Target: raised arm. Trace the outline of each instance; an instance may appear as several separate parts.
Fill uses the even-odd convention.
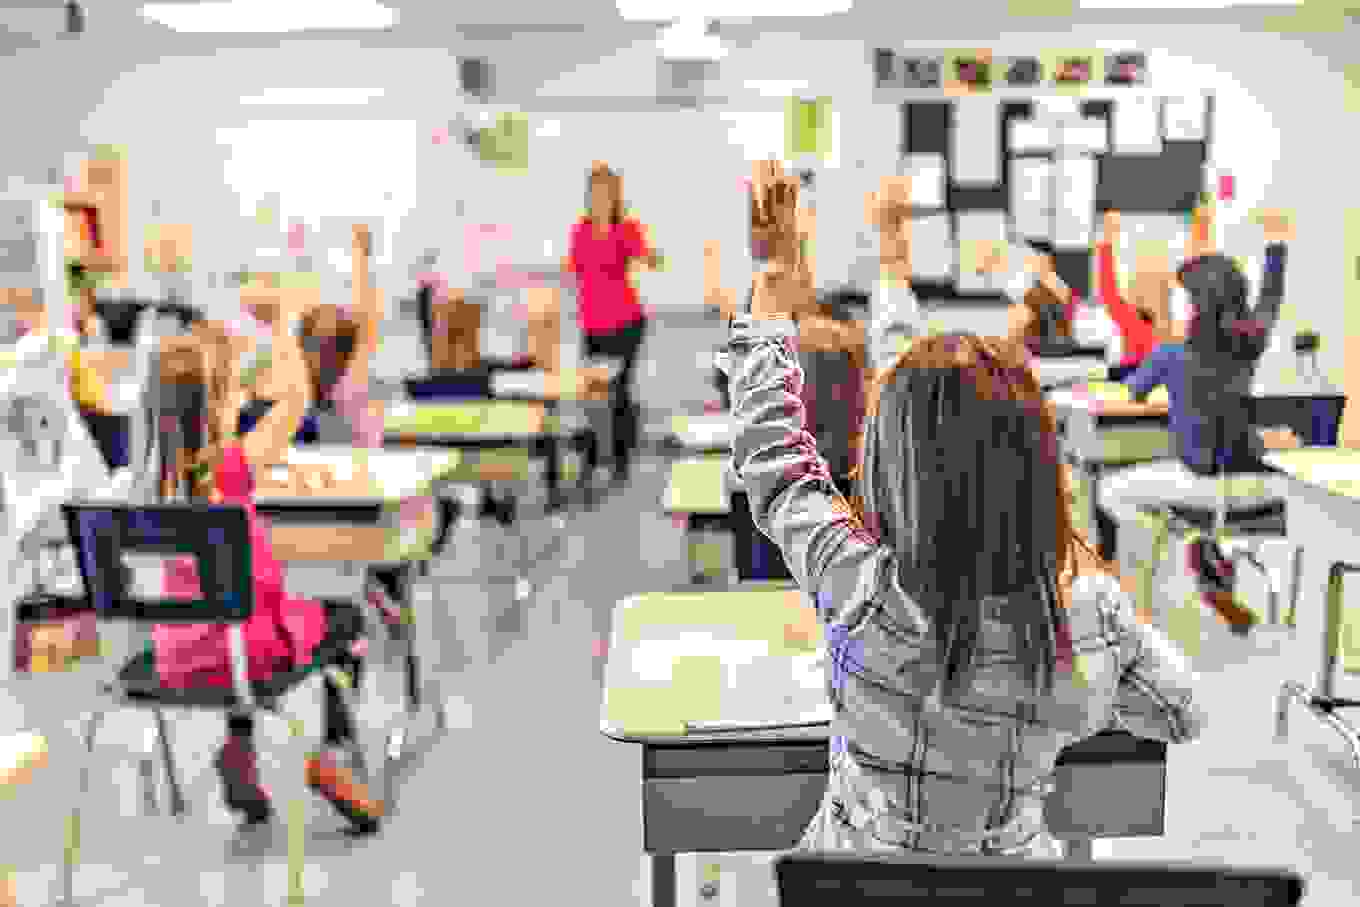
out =
[[[721,270],[720,245],[717,240],[709,240],[704,243],[704,299],[706,305],[718,308],[725,318],[733,318],[737,310],[735,294],[721,285]]]
[[[1267,211],[1261,216],[1266,242],[1264,273],[1258,302],[1250,317],[1234,325],[1234,336],[1240,338],[1242,358],[1257,359],[1264,353],[1271,333],[1278,319],[1284,293],[1284,276],[1287,254],[1287,245],[1294,238],[1294,226],[1288,215],[1277,211]]]
[[[355,353],[349,367],[348,380],[356,387],[367,388],[372,360],[378,348],[382,313],[381,294],[373,284],[371,273],[371,235],[367,225],[355,224],[353,228],[352,255],[353,264],[352,283],[352,309],[358,325],[358,335]]]
[[[1117,211],[1106,211],[1103,233],[1097,244],[1100,301],[1127,342],[1136,337],[1143,323],[1134,307],[1126,302],[1121,296],[1116,275],[1114,252],[1114,244],[1119,238],[1121,226],[1120,216]]]
[[[828,467],[806,429],[805,409],[799,394],[803,380],[792,339],[797,334],[794,325],[756,294],[752,317],[736,319],[730,343],[733,417],[737,428],[733,444],[733,463],[747,491],[754,523],[764,535],[778,545],[796,581],[813,601],[830,603],[825,607],[848,610],[871,599],[857,593],[873,587],[884,555],[875,538],[861,528],[834,487]]]

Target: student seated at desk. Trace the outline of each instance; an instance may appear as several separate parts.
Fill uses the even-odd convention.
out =
[[[244,507],[250,524],[255,592],[254,612],[242,627],[250,680],[259,680],[308,661],[328,630],[328,614],[322,604],[286,594],[281,567],[273,555],[266,528],[257,521],[253,501],[255,467],[280,462],[307,406],[307,382],[300,350],[274,348],[272,366],[280,386],[290,388],[249,431],[232,434],[240,376],[235,364],[231,339],[225,328],[204,321],[195,332],[202,341],[202,374],[196,376],[207,390],[209,416],[205,430],[208,446],[198,458],[194,493],[197,498]],[[369,801],[364,785],[356,781],[350,766],[344,764],[343,743],[353,736],[335,682],[326,677],[325,750],[305,763],[308,786],[333,805],[358,833],[376,831],[383,805]],[[157,625],[152,632],[158,669],[166,686],[223,685],[231,684],[228,627],[222,624]],[[258,782],[251,716],[229,717],[229,737],[214,761],[229,809],[244,816],[243,829],[259,827],[273,818],[273,806]],[[176,564],[167,574],[168,593],[192,593],[198,585],[192,562]],[[356,655],[349,669],[357,686],[361,663]]]
[[[1279,499],[1277,486],[1260,457],[1266,447],[1293,447],[1298,443],[1290,431],[1255,432],[1249,423],[1250,387],[1255,365],[1265,350],[1282,302],[1287,241],[1292,237],[1292,225],[1280,214],[1265,217],[1266,265],[1260,299],[1254,311],[1247,306],[1248,282],[1232,260],[1217,254],[1205,254],[1183,263],[1176,278],[1188,293],[1193,312],[1187,342],[1163,342],[1126,382],[1134,398],[1141,401],[1160,385],[1168,389],[1170,430],[1178,445],[1178,458],[1137,465],[1110,474],[1101,481],[1100,502],[1121,528],[1136,525],[1140,509],[1161,509],[1171,503],[1213,512],[1219,504],[1219,473],[1262,473],[1262,488],[1242,494],[1226,493],[1228,508],[1235,509]]]
[[[1118,211],[1110,210],[1104,214],[1104,232],[1097,244],[1100,301],[1119,331],[1122,347],[1119,365],[1111,369],[1111,380],[1123,381],[1135,372],[1161,343],[1173,343],[1182,337],[1184,328],[1173,323],[1171,308],[1171,298],[1175,279],[1164,267],[1142,263],[1132,279],[1128,302],[1121,296],[1116,276],[1113,245],[1119,235],[1121,221]],[[1187,259],[1195,258],[1195,239],[1205,223],[1206,212],[1196,212],[1197,221],[1189,235],[1190,248],[1187,252]]]
[[[1109,727],[1116,718],[1139,735],[1183,742],[1199,735],[1203,720],[1183,658],[1159,632],[1139,621],[1113,570],[1070,525],[1055,425],[1020,344],[959,334],[919,338],[880,379],[868,417],[855,503],[840,496],[806,426],[798,395],[803,376],[786,338],[794,333],[780,306],[757,294],[751,318],[736,321],[730,342],[736,436],[732,452],[759,530],[775,542],[827,631],[828,690],[834,707],[828,791],[800,846],[814,850],[911,850],[937,853],[1059,855],[1042,822],[1045,787],[1061,749]]]

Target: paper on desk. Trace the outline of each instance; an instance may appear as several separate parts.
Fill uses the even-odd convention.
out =
[[[673,681],[673,668],[677,660],[691,657],[710,656],[719,658],[724,665],[742,665],[769,654],[769,643],[764,640],[736,640],[715,638],[711,632],[685,631],[674,638],[640,641],[632,650],[632,666],[635,678],[643,682],[664,683]]]

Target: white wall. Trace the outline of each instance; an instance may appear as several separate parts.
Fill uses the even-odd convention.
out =
[[[510,223],[515,231],[505,255],[526,264],[561,254],[568,226],[580,209],[585,169],[594,158],[607,159],[624,170],[628,195],[674,263],[670,273],[644,277],[644,292],[653,307],[689,306],[698,300],[700,243],[717,237],[728,251],[724,277],[733,286],[745,282],[744,200],[738,186],[762,128],[732,125],[732,114],[775,114],[782,104],[744,86],[751,79],[800,82],[807,94],[832,96],[841,135],[836,162],[819,176],[819,275],[824,282],[871,272],[874,247],[862,223],[862,194],[895,165],[900,126],[896,109],[874,103],[870,93],[869,46],[913,47],[884,27],[861,41],[817,40],[773,33],[732,51],[715,92],[734,98],[726,108],[697,112],[561,113],[530,114],[536,126],[556,120],[556,134],[533,138],[530,172],[513,176],[483,169],[455,143],[436,145],[428,137],[458,111],[456,50],[369,47],[347,42],[309,42],[188,57],[166,56],[132,67],[112,47],[74,57],[22,55],[36,91],[6,95],[6,122],[23,122],[26,141],[0,151],[7,172],[33,173],[84,142],[121,143],[129,148],[134,242],[138,242],[151,198],[161,199],[164,219],[192,221],[196,230],[196,263],[201,271],[235,268],[255,239],[223,174],[228,151],[217,143],[219,131],[271,113],[268,108],[243,108],[237,99],[276,86],[317,85],[383,89],[383,96],[360,109],[279,110],[279,118],[407,120],[416,124],[416,199],[392,250],[401,265],[382,277],[393,291],[408,287],[405,263],[433,244],[459,257],[464,223]],[[1340,366],[1343,208],[1356,206],[1356,182],[1345,177],[1350,162],[1339,59],[1344,42],[1336,36],[1288,38],[1226,26],[1079,26],[1063,29],[975,33],[914,44],[927,50],[981,44],[1002,53],[1102,44],[1112,36],[1148,52],[1154,89],[1213,89],[1218,99],[1215,164],[1235,172],[1243,201],[1224,213],[1227,252],[1258,253],[1260,236],[1241,222],[1251,202],[1297,208],[1300,227],[1288,274],[1289,316],[1305,318],[1327,338],[1322,357],[1329,368]],[[623,43],[616,54],[538,82],[537,93],[564,96],[646,95],[655,87],[655,58]],[[56,74],[84,65],[83,79],[32,78],[38,58]],[[574,40],[561,36],[524,45],[525,66],[546,49]],[[390,161],[372,160],[371,173],[381,174]],[[987,316],[959,314],[959,326]],[[905,36],[906,22],[891,27]]]

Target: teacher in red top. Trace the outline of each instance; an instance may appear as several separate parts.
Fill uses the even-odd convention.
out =
[[[648,321],[632,279],[633,267],[658,268],[660,257],[647,243],[641,223],[625,215],[621,176],[602,162],[596,162],[590,170],[587,187],[587,212],[572,228],[564,273],[572,275],[576,282],[578,320],[584,334],[586,356],[619,360],[622,366],[611,387],[613,473],[616,484],[628,480],[632,455],[638,444],[639,416],[632,395],[631,380]],[[598,464],[598,449],[593,443],[588,454],[588,465],[592,471]]]

